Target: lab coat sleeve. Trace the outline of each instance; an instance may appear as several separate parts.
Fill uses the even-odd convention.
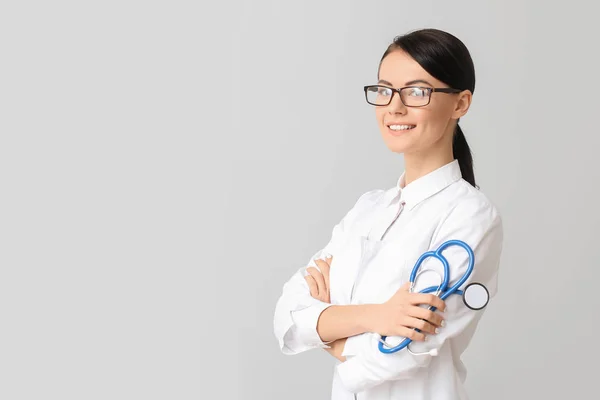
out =
[[[306,269],[311,266],[319,269],[313,260],[325,257],[329,254],[335,256],[338,248],[345,242],[349,229],[358,214],[366,210],[382,191],[374,190],[365,193],[359,197],[355,204],[346,214],[339,223],[334,226],[329,242],[325,247],[313,255],[305,267],[299,268],[284,285],[282,292],[275,306],[274,319],[274,332],[279,344],[280,350],[287,355],[297,354],[315,348],[328,347],[321,339],[316,329],[318,319],[323,311],[331,305],[318,300],[312,297],[308,286],[304,278],[307,274]]]
[[[464,241],[473,249],[475,262],[472,274],[460,289],[472,282],[479,282],[487,287],[491,300],[497,292],[497,277],[503,241],[503,230],[501,218],[496,209],[491,205],[473,201],[464,201],[451,210],[438,227],[428,250],[435,250],[447,240],[456,239]],[[374,387],[385,381],[394,380],[409,379],[422,369],[428,366],[433,355],[412,355],[405,349],[392,354],[381,353],[378,348],[378,341],[381,336],[375,333],[365,333],[347,339],[343,354],[347,360],[337,366],[337,372],[341,381],[348,391],[355,393]],[[478,311],[472,310],[465,306],[460,295],[452,295],[446,298],[445,325],[438,334],[428,335],[428,341],[410,344],[413,352],[425,352],[433,348],[440,349],[448,341],[452,341],[453,347],[461,354],[467,346],[485,309]],[[465,250],[456,246],[448,248],[442,253],[448,261],[450,268],[450,287],[468,268],[468,256]],[[437,286],[439,279],[434,273],[420,275],[414,291],[419,291],[430,286]],[[427,259],[422,265],[423,269],[431,268],[439,270],[434,264],[440,262],[434,259]],[[392,344],[400,343],[403,338],[389,336],[386,340]],[[415,260],[422,254],[416,254]]]

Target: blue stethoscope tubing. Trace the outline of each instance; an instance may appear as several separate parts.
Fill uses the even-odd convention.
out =
[[[414,285],[417,274],[424,260],[430,257],[436,258],[442,263],[444,272],[442,281],[438,287],[433,286],[424,289],[419,293],[424,293],[439,292],[440,299],[444,300],[452,294],[462,295],[464,293],[459,289],[469,277],[473,271],[474,263],[474,253],[470,246],[465,242],[458,240],[450,240],[443,243],[434,251],[429,251],[422,254],[415,264],[411,273],[410,278],[411,285]],[[466,271],[463,275],[453,286],[448,289],[450,270],[448,262],[446,258],[441,253],[450,246],[459,246],[463,248],[467,251],[469,258],[469,263]],[[383,342],[388,336],[382,336],[378,346],[380,352],[387,354],[394,353],[408,346],[413,340],[407,337],[399,344],[391,348],[385,347]],[[436,308],[432,306],[429,309],[434,311]],[[419,332],[419,329],[413,328]]]

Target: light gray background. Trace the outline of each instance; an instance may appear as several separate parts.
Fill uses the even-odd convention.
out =
[[[541,398],[560,399],[596,392],[597,344],[599,191],[597,110],[598,106],[597,6],[583,1],[555,2],[513,1],[236,1],[229,2],[133,1],[75,2],[2,2],[0,14],[0,399],[324,399],[329,396],[333,359],[321,350],[287,358],[279,353],[272,329],[273,308],[285,280],[328,240],[332,228],[365,190],[392,187],[403,168],[401,157],[388,151],[380,137],[373,111],[363,100],[362,85],[375,82],[378,59],[394,36],[417,28],[434,27],[450,31],[467,43],[476,64],[477,82],[473,106],[461,123],[474,153],[477,181],[503,213],[506,233],[498,297],[492,302],[466,355],[468,387],[473,399]]]

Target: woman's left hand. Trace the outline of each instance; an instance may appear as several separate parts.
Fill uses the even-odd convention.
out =
[[[309,287],[311,296],[314,298],[326,303],[330,303],[330,288],[329,277],[330,267],[333,257],[329,255],[325,260],[317,259],[315,262],[321,271],[316,268],[312,267],[307,268],[308,275],[304,277]]]
[[[310,290],[311,297],[330,304],[330,285],[329,276],[330,268],[333,257],[329,256],[325,260],[319,259],[315,260],[315,262],[321,271],[313,267],[308,267],[306,272],[310,273],[305,278]],[[328,344],[329,348],[324,348],[328,353],[337,359],[342,362],[346,360],[342,355],[347,338],[341,338]]]
[[[342,356],[342,355],[345,345],[347,338],[344,338],[333,341],[327,345],[331,348],[325,348],[326,351],[331,355],[337,359],[342,362],[346,361],[346,357]]]

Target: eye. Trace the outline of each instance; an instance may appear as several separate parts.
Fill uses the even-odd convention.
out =
[[[391,90],[391,89],[383,87],[379,87],[377,91],[378,95],[383,96],[390,96],[392,91]]]
[[[410,88],[408,91],[408,96],[413,97],[425,97],[427,96],[429,92],[427,88],[415,87],[414,88]]]

